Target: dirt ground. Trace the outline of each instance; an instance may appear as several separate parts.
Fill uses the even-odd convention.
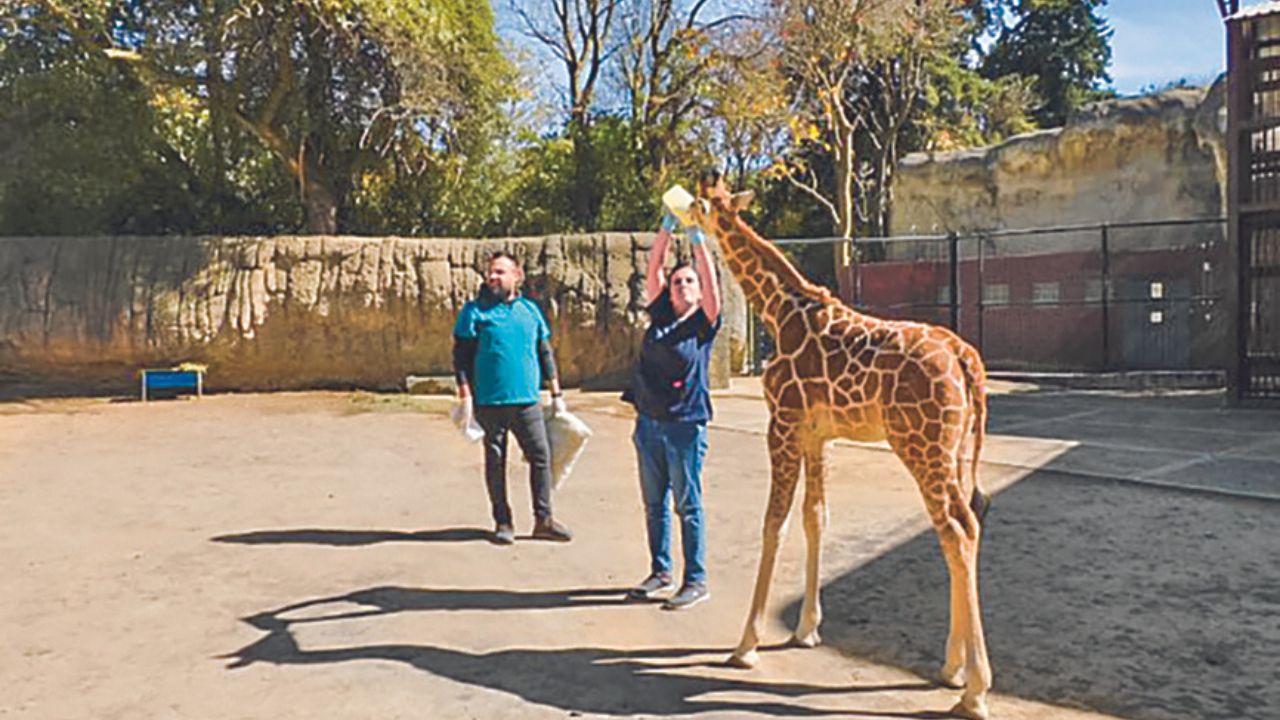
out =
[[[622,591],[648,569],[628,412],[610,393],[569,397],[596,432],[574,476],[556,498],[556,512],[578,536],[566,546],[521,539],[512,548],[491,545],[479,447],[465,444],[433,400],[346,393],[227,395],[145,404],[94,398],[0,403],[0,716],[29,718],[202,718],[941,717],[958,693],[931,684],[942,659],[946,628],[945,570],[913,484],[894,458],[881,448],[843,444],[832,449],[824,580],[824,646],[812,650],[784,647],[801,595],[803,531],[793,519],[777,575],[761,667],[745,672],[720,666],[739,636],[755,571],[768,477],[763,406],[750,382],[719,395],[706,473],[711,601],[682,614],[624,601]],[[995,496],[983,552],[984,612],[996,681],[991,704],[994,718],[1280,718],[1280,414],[1224,412],[1212,398],[1131,398],[1052,393],[1014,387],[992,400],[993,433],[981,478]],[[523,467],[515,462],[511,481],[518,535],[531,529]]]

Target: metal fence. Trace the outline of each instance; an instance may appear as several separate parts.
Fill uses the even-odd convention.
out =
[[[924,321],[952,328],[980,349],[990,369],[1052,371],[1225,369],[1232,360],[1227,297],[1231,280],[1225,218],[1196,219],[1063,226],[938,235],[854,239],[854,264],[836,273],[840,297],[858,310],[881,317]],[[758,371],[771,352],[771,341],[754,321],[751,364]],[[851,242],[836,238],[779,240],[778,244],[791,251],[802,245]]]

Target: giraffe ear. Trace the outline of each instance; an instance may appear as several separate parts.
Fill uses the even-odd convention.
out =
[[[748,190],[742,192],[736,193],[731,196],[731,207],[734,212],[740,212],[749,206],[754,199],[755,195],[754,191]]]

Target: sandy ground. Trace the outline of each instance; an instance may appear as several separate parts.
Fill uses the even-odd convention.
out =
[[[557,513],[578,535],[568,546],[521,539],[513,548],[491,545],[478,446],[466,445],[429,400],[332,393],[220,396],[145,404],[88,399],[0,403],[0,716],[29,718],[234,718],[939,717],[958,694],[930,683],[941,661],[946,627],[945,571],[912,482],[891,455],[876,447],[834,447],[824,574],[825,646],[811,650],[784,647],[801,593],[803,532],[793,520],[776,580],[761,667],[743,672],[718,665],[738,639],[756,566],[768,471],[762,437],[763,407],[749,383],[719,397],[706,478],[712,601],[682,614],[622,601],[621,590],[644,576],[647,566],[628,412],[606,394],[570,398],[597,431],[574,476],[556,499]],[[1151,479],[1277,496],[1280,415],[1227,413],[1201,398],[1155,400],[1016,392],[993,400],[993,437],[982,482],[997,493],[983,553],[984,607],[996,683],[991,705],[995,718],[1277,718],[1280,712],[1280,505],[1267,499],[1182,491],[1106,478]],[[529,531],[527,486],[518,463],[511,482],[519,535]]]

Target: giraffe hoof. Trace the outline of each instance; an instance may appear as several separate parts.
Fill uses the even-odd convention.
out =
[[[743,669],[752,669],[757,665],[759,660],[758,653],[754,650],[748,651],[736,651],[727,659],[726,664],[731,667]]]
[[[963,666],[959,666],[953,669],[944,666],[940,674],[939,682],[943,686],[954,689],[958,689],[964,687],[966,680],[966,674]]]
[[[987,705],[985,699],[980,697],[972,698],[963,697],[950,711],[950,714],[961,718],[965,718],[969,720],[987,720],[989,716]]]
[[[821,638],[817,630],[816,629],[804,632],[797,631],[792,641],[795,646],[806,648],[813,648],[821,644]]]

